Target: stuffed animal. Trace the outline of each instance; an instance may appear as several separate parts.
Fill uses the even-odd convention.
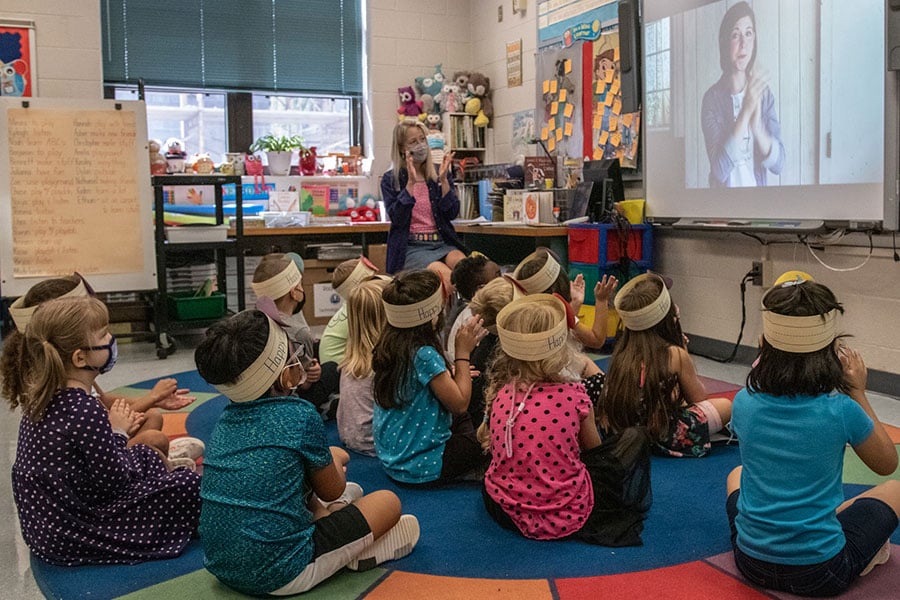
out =
[[[415,77],[415,88],[418,92],[423,107],[423,111],[427,113],[438,112],[436,105],[435,98],[441,91],[444,81],[444,77],[441,64],[436,64],[433,75],[429,77]]]
[[[471,73],[468,71],[458,71],[454,73],[452,83],[454,83],[458,86],[461,103],[463,105],[471,98],[470,94],[468,90],[468,84]]]
[[[464,105],[460,100],[458,87],[453,83],[447,83],[442,88],[440,104],[444,112],[451,113],[460,112],[464,109]]]
[[[398,89],[398,93],[401,106],[397,110],[398,115],[402,117],[407,116],[418,117],[423,111],[421,101],[416,101],[414,89],[410,86],[406,86]]]
[[[148,146],[149,150],[150,166],[150,175],[167,175],[167,161],[160,152],[161,146],[160,142],[157,140],[149,140]]]
[[[184,172],[185,159],[187,154],[184,150],[183,144],[181,140],[173,137],[166,140],[165,145],[166,151],[165,156],[169,173],[180,173]]]
[[[490,98],[490,81],[488,77],[480,73],[472,72],[469,78],[468,89],[472,97],[466,104],[465,111],[469,114],[477,116],[473,124],[479,127],[484,127],[488,125],[490,117],[493,115],[492,104]]]
[[[213,173],[215,169],[214,163],[208,153],[199,153],[194,155],[192,162],[192,171],[197,174],[202,175],[208,175]]]
[[[431,132],[440,132],[442,129],[442,118],[440,114],[434,113],[430,113],[426,115],[424,122],[430,133]]]

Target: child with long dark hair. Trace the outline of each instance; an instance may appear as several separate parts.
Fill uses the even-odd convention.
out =
[[[891,533],[897,528],[900,511],[900,480],[890,480],[846,501],[842,484],[843,464],[847,443],[868,467],[880,475],[891,475],[899,464],[895,446],[869,404],[865,391],[867,370],[860,353],[843,345],[837,322],[844,309],[827,287],[802,276],[773,287],[763,298],[763,335],[759,357],[747,378],[747,386],[735,396],[732,427],[739,438],[742,464],[729,474],[727,508],[736,565],[749,580],[760,586],[806,596],[834,596],[847,590],[859,576],[889,559]]]
[[[731,403],[726,397],[709,399],[686,348],[686,340],[680,325],[678,308],[672,301],[664,280],[654,273],[647,273],[630,280],[615,296],[615,307],[624,327],[611,358],[597,417],[601,430],[615,432],[631,426],[646,425],[656,452],[673,457],[703,457],[710,449],[710,435],[721,430],[730,419]]]
[[[388,284],[382,295],[388,323],[375,346],[373,360],[375,399],[373,426],[376,452],[388,475],[399,482],[414,484],[447,482],[474,470],[485,461],[467,410],[471,392],[470,355],[487,332],[475,316],[461,328],[455,339],[456,356],[452,372],[446,361],[438,334],[442,325],[445,295],[440,277],[431,270],[400,273]]]

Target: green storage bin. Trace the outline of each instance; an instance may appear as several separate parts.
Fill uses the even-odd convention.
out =
[[[167,298],[169,319],[178,320],[189,320],[216,319],[224,316],[226,308],[226,299],[224,294],[215,292],[209,296],[196,296],[191,292],[177,292],[168,294]]]

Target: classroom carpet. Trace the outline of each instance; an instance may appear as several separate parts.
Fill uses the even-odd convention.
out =
[[[479,483],[465,482],[441,489],[421,490],[398,486],[387,477],[376,459],[353,454],[346,474],[368,491],[388,488],[400,496],[404,511],[418,516],[423,534],[411,555],[364,573],[342,572],[302,596],[311,600],[422,598],[445,600],[480,598],[527,600],[636,599],[664,596],[671,600],[791,598],[795,596],[755,588],[740,576],[733,562],[724,507],[726,474],[740,462],[738,446],[725,443],[716,445],[704,459],[652,458],[653,504],[645,524],[642,547],[607,548],[571,541],[536,542],[501,528],[484,512]],[[162,598],[235,599],[247,597],[224,586],[204,569],[201,545],[194,540],[179,558],[122,566],[55,567],[32,557],[32,571],[41,590],[49,599],[75,598],[153,600]],[[180,387],[189,387],[199,399],[184,410],[164,414],[164,430],[171,438],[188,434],[207,440],[227,401],[193,371],[175,374]],[[893,552],[888,564],[877,568],[842,597],[866,600],[896,598],[900,582],[900,531],[892,536]],[[852,496],[885,479],[872,474],[848,449],[844,472],[845,493]],[[704,378],[709,395],[732,397],[740,386]],[[153,386],[154,379],[117,390],[127,395],[137,395]],[[333,420],[326,425],[330,444],[340,445]],[[888,428],[895,443],[900,442],[900,429]]]

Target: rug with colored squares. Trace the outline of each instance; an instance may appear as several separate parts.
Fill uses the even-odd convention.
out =
[[[652,464],[653,503],[643,532],[643,547],[607,548],[569,541],[539,542],[527,540],[494,524],[483,508],[479,484],[472,482],[435,490],[418,490],[399,487],[386,477],[376,459],[354,455],[348,466],[348,479],[358,482],[367,491],[390,489],[400,496],[404,511],[418,516],[423,534],[411,555],[364,573],[344,571],[302,596],[311,600],[420,598],[437,599],[491,598],[525,600],[637,599],[664,596],[673,600],[791,598],[795,596],[754,588],[738,574],[731,555],[724,504],[726,474],[739,463],[738,447],[728,444],[715,446],[709,457],[700,460],[654,458]],[[247,598],[223,585],[204,569],[200,544],[195,540],[179,558],[130,566],[55,567],[32,558],[32,569],[39,587],[48,598],[126,598],[132,600],[168,598],[216,599]],[[164,414],[164,430],[172,438],[190,434],[206,441],[227,401],[193,371],[175,374],[181,387],[189,387],[198,398],[189,408]],[[900,585],[900,532],[893,536],[894,551],[888,563],[861,579],[844,597],[863,600],[896,598]],[[873,475],[849,449],[844,468],[845,493],[852,496],[885,479]],[[705,378],[709,395],[733,397],[739,386]],[[153,379],[117,391],[138,396],[153,385]],[[328,426],[329,443],[340,445],[333,420]],[[900,444],[900,428],[888,428],[894,442]]]

